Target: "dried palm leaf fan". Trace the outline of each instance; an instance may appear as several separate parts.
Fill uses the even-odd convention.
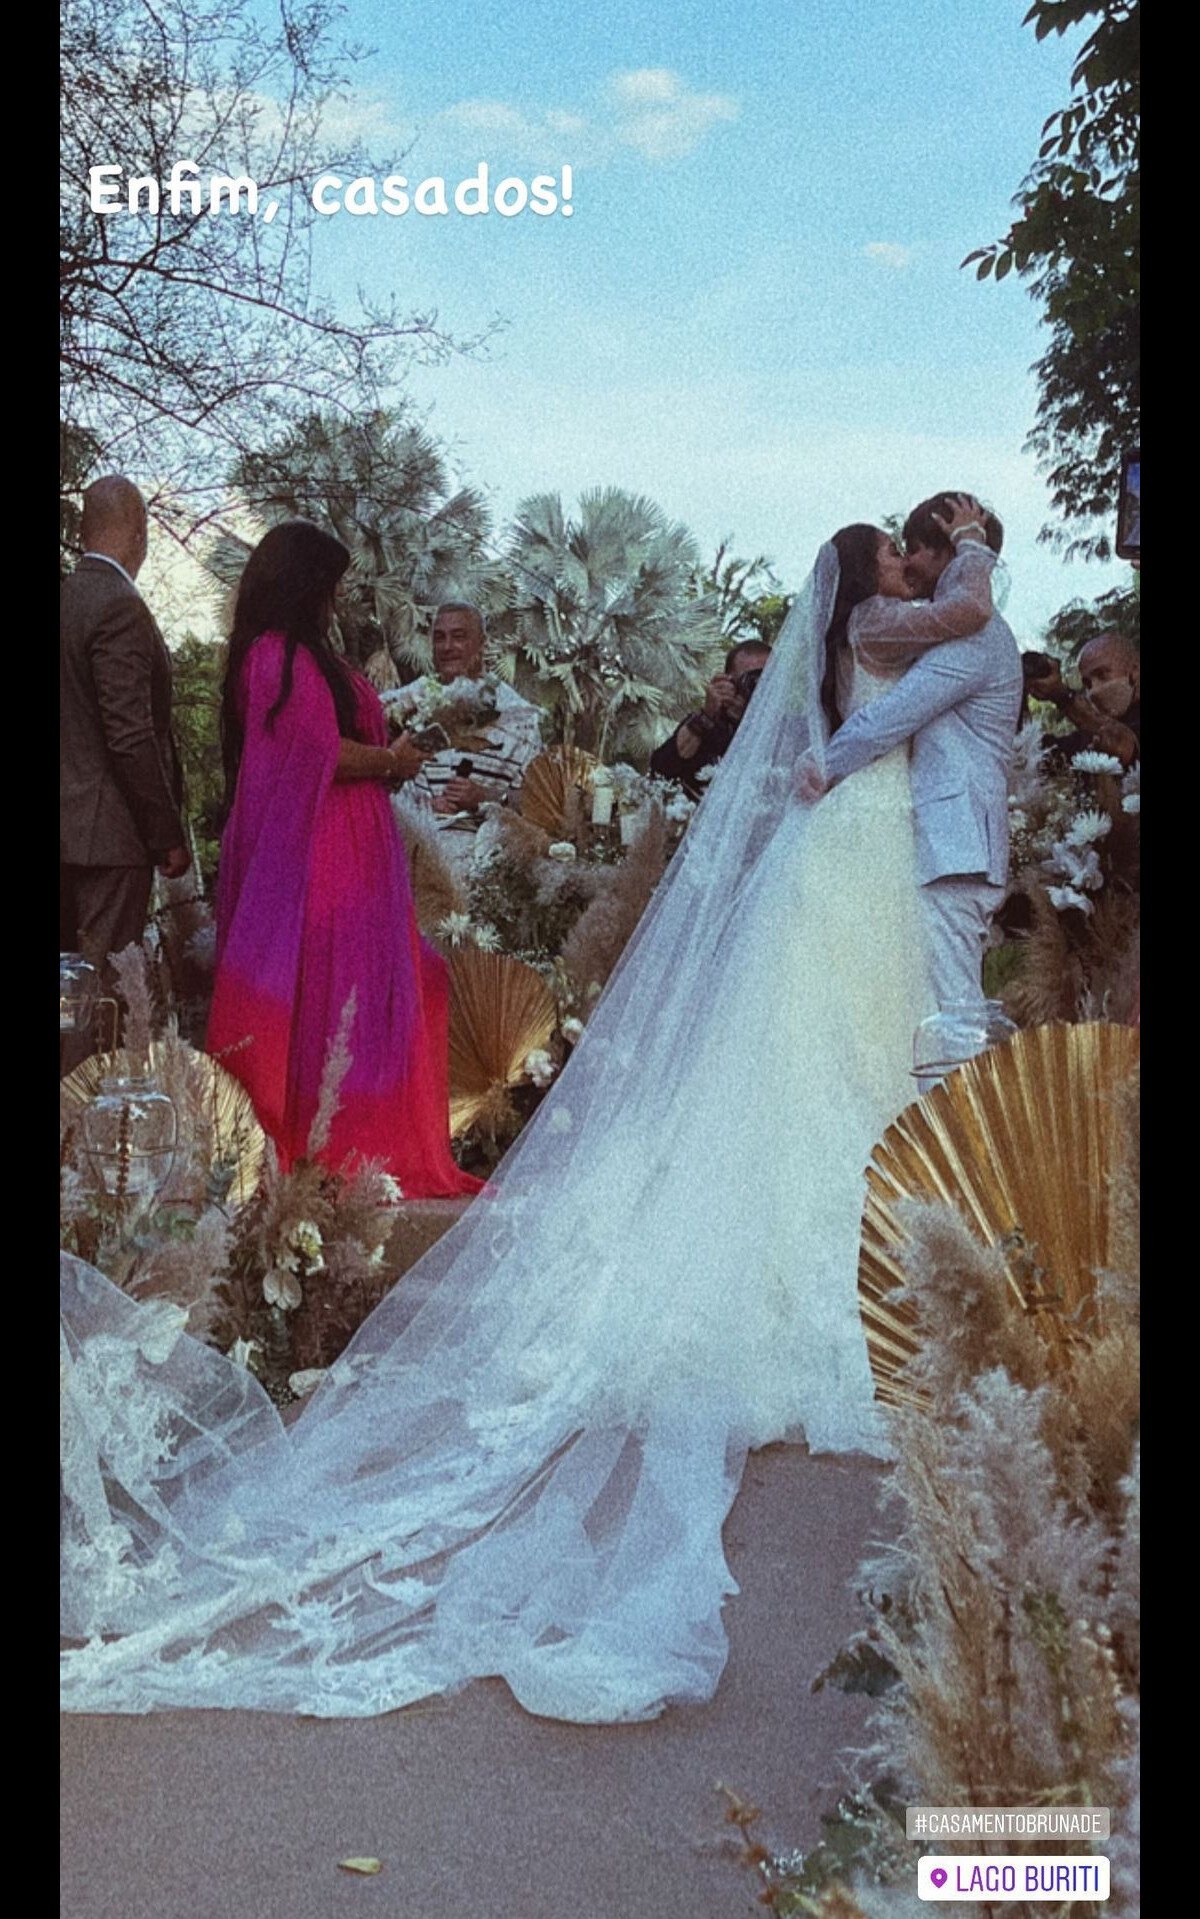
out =
[[[955,1208],[985,1245],[1004,1247],[1014,1310],[1030,1312],[1043,1335],[1063,1353],[1080,1332],[1079,1308],[1094,1291],[1096,1274],[1109,1264],[1111,1217],[1110,1189],[1122,1134],[1117,1094],[1138,1063],[1139,1035],[1135,1029],[1107,1023],[1034,1027],[960,1067],[928,1095],[907,1107],[877,1145],[868,1169],[858,1279],[860,1308],[879,1399],[887,1405],[920,1405],[922,1397],[898,1375],[918,1347],[913,1312],[893,1295],[906,1281],[897,1256],[909,1238],[898,1211],[907,1200],[942,1201]]]
[[[583,794],[588,790],[593,772],[600,763],[594,755],[574,746],[559,746],[539,756],[528,766],[522,781],[520,807],[523,816],[549,834],[552,840],[559,839],[566,828],[568,796],[573,787]]]
[[[429,937],[435,937],[438,924],[450,915],[464,913],[469,909],[465,887],[445,856],[432,815],[420,816],[411,808],[397,806],[394,810],[407,854],[414,909],[420,931]]]
[[[225,1204],[239,1210],[257,1191],[268,1143],[246,1088],[219,1062],[180,1040],[150,1042],[150,1069],[163,1088],[174,1098],[184,1124],[187,1109],[205,1114],[211,1128],[213,1167],[234,1167]],[[90,1055],[60,1083],[60,1111],[69,1120],[99,1093],[102,1079],[131,1071],[126,1052]]]
[[[449,1038],[450,1128],[454,1138],[467,1131],[479,1118],[501,1111],[509,1088],[521,1082],[528,1053],[545,1047],[557,1024],[557,1002],[544,980],[531,966],[505,956],[464,947],[448,956],[450,979]]]

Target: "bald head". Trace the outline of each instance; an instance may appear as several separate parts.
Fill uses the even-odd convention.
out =
[[[84,552],[101,553],[119,562],[135,578],[146,556],[147,540],[147,512],[145,502],[138,488],[123,475],[106,475],[92,483],[84,490],[81,535]]]
[[[1140,655],[1138,649],[1127,639],[1115,632],[1099,634],[1083,648],[1079,657],[1079,668],[1084,687],[1090,694],[1099,686],[1115,681],[1129,681],[1137,698],[1140,681]]]

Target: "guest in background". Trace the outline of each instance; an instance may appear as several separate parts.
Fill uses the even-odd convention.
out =
[[[1051,703],[1072,722],[1073,732],[1051,742],[1050,758],[1063,765],[1077,752],[1091,750],[1112,753],[1126,768],[1140,759],[1140,653],[1133,643],[1115,631],[1097,635],[1082,648],[1078,662],[1083,691],[1074,690],[1063,681],[1060,664],[1043,656],[1027,656],[1026,689],[1031,697]]]
[[[408,795],[422,808],[433,813],[448,857],[457,865],[470,864],[485,803],[517,806],[525,770],[542,750],[540,710],[503,681],[495,681],[497,712],[481,725],[482,744],[442,747],[426,755]],[[483,681],[486,625],[482,610],[468,602],[448,602],[438,609],[432,631],[433,666],[436,677],[446,686],[457,680]]]
[[[703,769],[715,767],[728,749],[772,649],[763,641],[746,641],[731,649],[726,658],[724,671],[709,683],[703,708],[683,721],[669,739],[657,748],[650,759],[650,772],[660,778],[678,782],[693,800],[701,798],[705,786],[696,776]]]
[[[79,952],[100,971],[107,991],[112,985],[108,956],[143,938],[155,867],[166,878],[182,877],[190,863],[182,814],[182,776],[171,728],[172,676],[170,657],[159,629],[135,583],[147,554],[148,526],[145,499],[129,479],[112,474],[96,481],[84,492],[82,522],[83,558],[60,587],[60,952]],[[69,1069],[88,1049],[69,1042],[60,1065]]]
[[[222,697],[221,726],[228,816],[222,839],[218,885],[216,973],[207,1043],[246,1087],[285,1169],[309,1153],[327,1063],[342,1034],[349,1063],[319,1157],[333,1167],[372,1159],[394,1176],[408,1198],[478,1191],[451,1158],[448,1123],[448,983],[444,963],[417,933],[406,856],[392,814],[387,789],[418,774],[421,754],[406,734],[389,748],[384,712],[374,688],[335,652],[329,639],[337,585],[350,560],[342,543],[305,519],[274,526],[250,555],[239,588]]]

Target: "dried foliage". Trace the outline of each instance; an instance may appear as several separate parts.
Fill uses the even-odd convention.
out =
[[[600,892],[577,923],[562,950],[562,964],[580,1010],[580,1017],[586,1019],[637,927],[664,872],[670,852],[667,823],[661,806],[653,806],[625,861],[606,872]]]
[[[328,1046],[319,1091],[318,1104],[307,1142],[309,1159],[316,1161],[328,1147],[333,1121],[341,1106],[341,1090],[352,1062],[351,1041],[357,1005],[357,989],[353,988],[342,1010],[337,1029]]]
[[[903,1514],[898,1542],[883,1561],[862,1568],[868,1624],[824,1678],[878,1695],[871,1788],[841,1803],[821,1845],[808,1855],[782,1855],[754,1839],[755,1808],[743,1821],[740,1861],[757,1875],[761,1903],[776,1913],[887,1919],[918,1910],[912,1883],[919,1846],[903,1839],[903,1805],[1108,1805],[1113,1814],[1111,1913],[1138,1913],[1140,1468],[1138,1448],[1137,1191],[1137,1078],[1121,1093],[1124,1148],[1113,1190],[1121,1271],[1101,1276],[1091,1316],[1054,1341],[1041,1338],[1019,1304],[999,1253],[982,1247],[955,1212],[941,1206],[913,1207],[904,1261],[921,1337],[909,1374],[933,1400],[934,1412],[892,1414],[896,1460],[885,1490]],[[970,1840],[965,1850],[1022,1851],[1020,1843]],[[1029,1919],[1042,1908],[1017,1903],[1005,1909]],[[1101,1907],[1077,1902],[1080,1917]]]
[[[427,815],[420,814],[416,808],[398,799],[393,809],[407,853],[415,914],[420,931],[428,938],[436,940],[438,927],[447,919],[468,912],[466,888],[445,857],[439,841],[439,832]]]
[[[131,1070],[139,1070],[137,1062],[147,1062],[154,1023],[154,996],[146,955],[141,943],[132,943],[120,953],[111,957],[118,995],[124,1008],[123,1043],[131,1062]]]

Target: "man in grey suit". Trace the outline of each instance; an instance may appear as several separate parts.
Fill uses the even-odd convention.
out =
[[[921,899],[928,929],[933,992],[938,1006],[982,1002],[981,963],[991,919],[1005,897],[1009,853],[1008,770],[1022,697],[1022,673],[1016,640],[1006,622],[995,611],[978,632],[929,647],[894,687],[849,717],[827,744],[824,777],[811,766],[800,769],[800,796],[813,801],[832,785],[907,740],[911,740],[911,778]],[[913,510],[905,524],[906,574],[920,595],[934,600],[954,589],[963,543],[972,542],[998,555],[1003,533],[994,516],[983,514],[947,533],[944,522],[954,517],[955,496],[942,493]]]
[[[60,951],[76,951],[102,970],[110,955],[143,936],[155,865],[164,877],[179,878],[191,864],[181,815],[182,780],[171,728],[171,664],[161,633],[134,583],[147,552],[147,512],[141,493],[128,479],[113,475],[98,480],[85,490],[82,523],[83,558],[60,590]]]

